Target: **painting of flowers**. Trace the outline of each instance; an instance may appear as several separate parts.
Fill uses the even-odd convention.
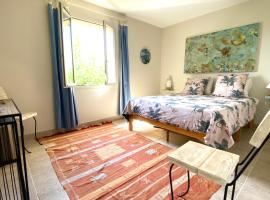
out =
[[[185,56],[185,60],[184,73],[209,73],[232,72],[249,72],[256,71],[257,58],[260,30],[260,23],[251,24],[243,26],[229,29],[208,34],[187,38],[186,43]]]

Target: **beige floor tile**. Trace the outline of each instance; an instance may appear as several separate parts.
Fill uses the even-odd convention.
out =
[[[64,190],[59,182],[57,177],[53,174],[50,174],[50,176],[47,172],[47,174],[37,176],[33,176],[33,178],[38,195],[41,194],[48,193],[52,191],[59,190]]]
[[[39,200],[67,200],[69,199],[65,191],[61,189],[57,190],[54,190],[46,193],[38,194],[38,196]]]

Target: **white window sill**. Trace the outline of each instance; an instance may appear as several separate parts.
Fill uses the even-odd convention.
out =
[[[110,84],[98,86],[89,85],[79,86],[71,86],[74,87],[76,89],[101,89],[111,87],[117,87],[117,86],[116,82],[115,84]]]

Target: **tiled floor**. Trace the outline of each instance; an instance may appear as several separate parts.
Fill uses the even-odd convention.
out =
[[[33,187],[31,187],[31,200],[66,200],[68,197],[59,182],[52,167],[48,156],[43,147],[38,144],[32,137],[26,137],[26,146],[32,153],[27,155],[28,164],[29,164],[30,177],[33,181]],[[235,199],[242,200],[265,200],[270,199],[270,155],[269,157],[270,149],[270,140],[256,158],[256,159],[248,168],[237,183]],[[141,134],[154,140],[174,148],[180,146],[189,140],[189,138],[176,134],[170,132],[170,142],[166,143],[166,136],[165,131],[155,128],[148,124],[139,121],[135,121],[134,130],[139,132]],[[230,151],[238,154],[242,157],[248,152],[251,147],[248,142],[254,130],[245,128],[242,132],[241,142],[233,146]],[[223,187],[210,199],[223,199]],[[127,122],[120,120],[114,122],[114,123],[127,129]]]

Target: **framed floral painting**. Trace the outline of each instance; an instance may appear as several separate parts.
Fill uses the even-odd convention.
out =
[[[187,38],[186,43],[185,56],[185,60],[184,73],[209,73],[232,72],[251,72],[257,70],[256,66],[257,64],[258,48],[260,32],[260,23],[256,23],[239,27],[197,36],[193,37]]]

